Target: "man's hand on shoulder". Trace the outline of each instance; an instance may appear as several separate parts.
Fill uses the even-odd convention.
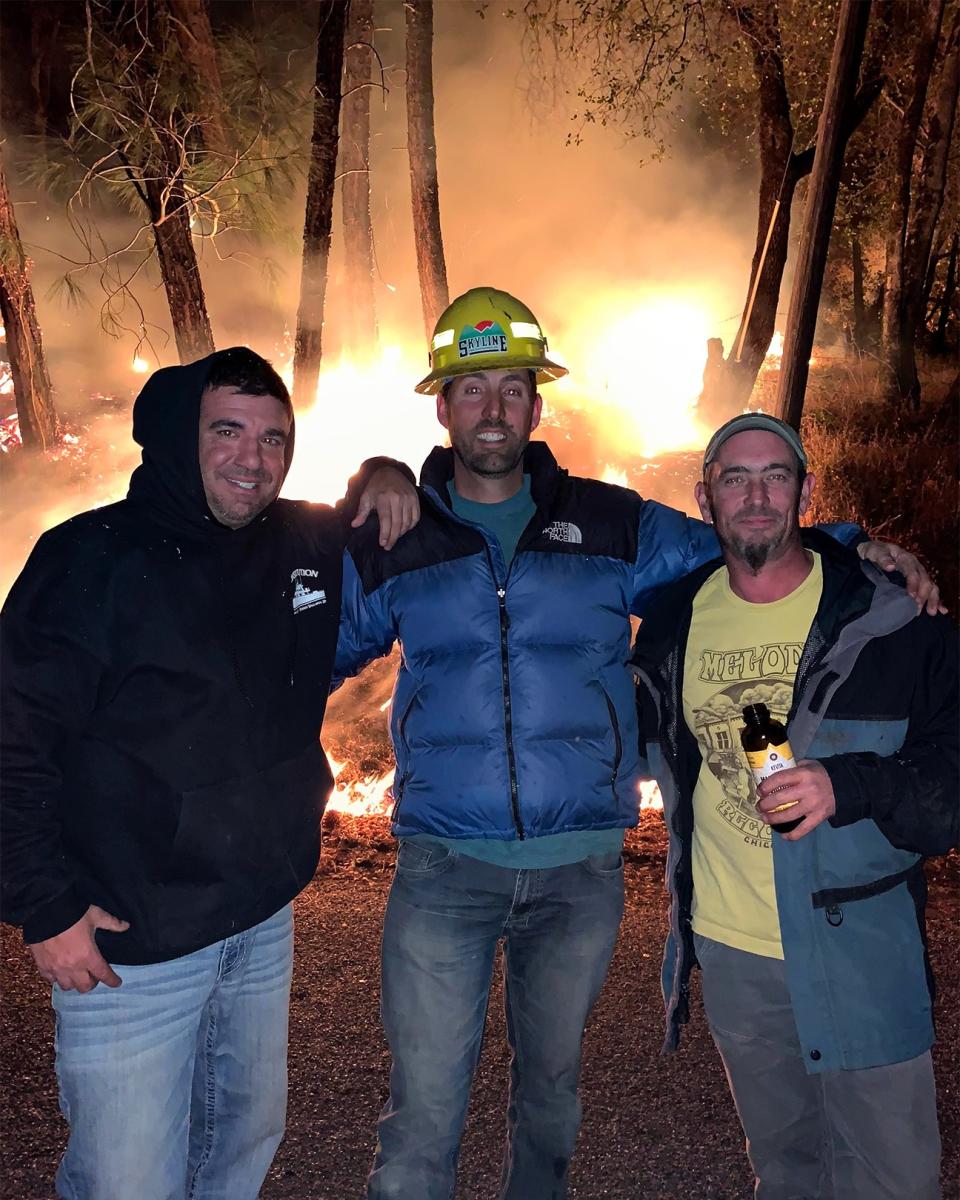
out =
[[[801,822],[793,831],[781,835],[787,841],[797,841],[836,813],[836,803],[832,782],[827,771],[818,761],[801,759],[795,767],[786,769],[763,781],[757,789],[760,798],[756,806],[759,815],[763,821],[775,829],[777,824],[802,818]],[[791,805],[780,812],[772,811],[783,805]]]
[[[914,599],[919,612],[925,608],[929,616],[947,612],[946,607],[941,604],[939,588],[919,559],[912,553],[893,543],[872,539],[857,546],[858,555],[885,572],[897,571],[904,577],[908,593]]]
[[[416,489],[402,472],[392,467],[385,466],[377,469],[370,478],[360,498],[356,515],[351,523],[352,527],[360,527],[375,509],[379,517],[380,533],[379,542],[383,549],[390,550],[401,536],[414,527],[420,519],[420,504]]]
[[[72,926],[53,937],[29,946],[39,972],[48,982],[58,984],[63,990],[76,990],[82,993],[90,992],[101,982],[111,987],[118,987],[122,981],[102,956],[95,942],[95,930],[99,928],[121,933],[129,928],[129,923],[115,917],[96,906],[90,906],[82,918]]]

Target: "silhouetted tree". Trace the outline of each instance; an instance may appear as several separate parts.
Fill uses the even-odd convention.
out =
[[[336,174],[344,42],[348,0],[321,0],[319,11],[311,149],[303,240],[303,254],[294,361],[294,397],[300,402],[308,402],[315,397],[322,355],[322,335],[331,233],[333,199]]]
[[[433,0],[404,0],[406,23],[406,86],[407,130],[414,232],[424,325],[429,339],[437,320],[449,301],[440,219],[435,129],[432,60],[433,26]]]

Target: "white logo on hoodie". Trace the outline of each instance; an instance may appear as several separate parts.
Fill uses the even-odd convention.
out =
[[[326,603],[326,596],[324,590],[313,587],[310,581],[318,578],[319,573],[316,569],[295,569],[291,574],[291,581],[294,585],[292,600],[292,606],[295,613]]]

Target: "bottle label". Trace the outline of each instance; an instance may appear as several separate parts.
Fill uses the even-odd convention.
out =
[[[758,785],[763,781],[778,772],[796,766],[790,744],[786,741],[778,745],[770,745],[761,751],[746,751],[746,756],[756,784]]]

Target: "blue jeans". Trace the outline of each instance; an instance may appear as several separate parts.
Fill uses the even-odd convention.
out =
[[[587,1018],[605,980],[623,912],[623,870],[620,855],[599,855],[579,863],[547,869],[510,869],[472,859],[443,846],[402,842],[385,918],[382,961],[382,1020],[393,1058],[389,1099],[380,1116],[376,1157],[368,1184],[367,1200],[449,1200],[455,1189],[457,1158],[470,1089],[480,1052],[497,941],[504,939],[505,1005],[511,1060],[508,1136],[501,1186],[501,1200],[560,1200],[567,1195],[568,1169],[582,1115],[577,1092],[583,1034]]]
[[[176,960],[143,966],[117,965],[123,984],[114,990],[101,984],[88,994],[54,988],[53,1001],[56,1017],[56,1060],[61,1110],[70,1127],[68,1145],[57,1174],[57,1194],[69,1200],[250,1200],[256,1197],[283,1133],[285,1121],[288,1009],[292,962],[292,911],[288,906],[260,925]]]

